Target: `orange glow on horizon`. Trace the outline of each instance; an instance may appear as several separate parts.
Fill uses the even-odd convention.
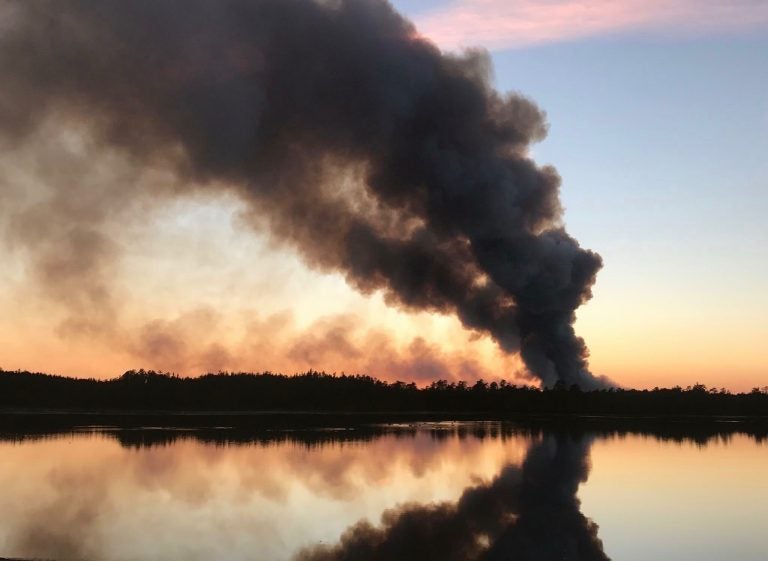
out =
[[[127,250],[112,266],[112,309],[107,330],[73,333],[60,329],[70,311],[29,279],[29,263],[24,251],[7,252],[0,288],[0,367],[108,379],[132,368],[163,369],[190,376],[216,370],[279,371],[289,374],[309,369],[366,374],[390,380],[400,379],[426,384],[435,378],[505,380],[529,384],[518,356],[505,356],[492,341],[464,330],[456,318],[425,313],[409,313],[389,307],[380,293],[365,297],[347,286],[342,277],[309,270],[290,249],[275,245],[268,235],[243,225],[241,204],[235,197],[194,197],[170,199],[145,210],[135,222],[127,218],[110,234],[115,244]],[[622,385],[641,388],[687,386],[698,382],[739,392],[768,384],[768,351],[762,341],[765,329],[755,314],[743,315],[749,296],[713,329],[707,317],[708,309],[686,288],[671,284],[650,294],[644,285],[610,277],[610,263],[599,277],[593,300],[578,310],[577,331],[590,347],[592,372],[610,377]],[[27,197],[35,193],[33,181],[26,179]]]

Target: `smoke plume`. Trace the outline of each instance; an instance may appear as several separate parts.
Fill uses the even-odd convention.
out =
[[[499,94],[492,88],[489,55],[477,50],[458,55],[442,53],[384,0],[134,0],[27,0],[5,2],[0,10],[0,74],[0,143],[13,147],[32,141],[47,122],[86,127],[97,145],[122,152],[136,168],[159,167],[172,170],[180,189],[231,190],[248,203],[255,227],[267,227],[274,238],[297,251],[311,268],[342,273],[350,285],[363,292],[383,291],[390,303],[404,308],[456,314],[466,328],[490,335],[506,352],[519,352],[529,369],[548,386],[559,380],[591,389],[604,384],[588,372],[586,345],[574,332],[575,309],[589,298],[601,257],[582,248],[562,227],[558,174],[550,167],[539,167],[528,157],[528,145],[545,137],[546,125],[542,112],[524,96]],[[84,309],[108,300],[100,280],[107,277],[99,254],[114,250],[88,225],[78,230],[74,225],[62,255],[70,264],[42,274],[56,278],[62,269],[68,280],[78,261],[93,264],[80,270],[85,277],[93,270],[100,281],[81,296]],[[64,181],[53,186],[62,205],[83,189]],[[90,209],[88,214],[109,221],[110,212]],[[130,182],[116,196],[120,200],[130,198]],[[91,193],[91,204],[113,206]]]
[[[127,350],[142,363],[175,372],[214,372],[218,370],[236,370],[239,364],[248,364],[257,371],[270,369],[286,373],[311,370],[319,365],[333,365],[337,372],[356,373],[375,373],[377,378],[389,381],[399,380],[424,384],[440,379],[471,382],[480,379],[491,381],[511,378],[524,381],[515,357],[500,355],[494,363],[498,368],[488,367],[481,356],[469,346],[459,345],[455,348],[439,345],[418,337],[400,343],[393,338],[392,333],[381,329],[367,329],[361,319],[349,313],[322,317],[305,327],[296,326],[290,311],[262,317],[252,317],[239,343],[222,344],[218,337],[223,319],[214,309],[199,308],[170,320],[155,320],[144,325],[133,338],[129,333],[121,334],[127,345]]]
[[[309,548],[299,553],[295,561],[382,561],[386,560],[497,561],[513,559],[523,561],[609,561],[597,533],[598,527],[579,511],[580,503],[576,495],[578,485],[587,479],[589,442],[561,436],[547,438],[530,449],[521,469],[513,465],[507,466],[491,483],[466,489],[456,504],[412,505],[384,512],[381,527],[374,527],[365,520],[347,529],[337,545]]]

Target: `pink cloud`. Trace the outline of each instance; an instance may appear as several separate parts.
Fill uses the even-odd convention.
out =
[[[768,2],[761,0],[486,0],[457,0],[444,8],[427,13],[416,22],[421,35],[428,37],[445,49],[478,46],[494,49],[513,48],[532,44],[561,41],[625,31],[644,31],[667,33],[730,32],[768,24]]]

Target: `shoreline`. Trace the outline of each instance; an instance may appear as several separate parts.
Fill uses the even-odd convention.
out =
[[[539,429],[577,431],[629,431],[674,432],[688,428],[720,432],[748,432],[768,436],[768,416],[758,416],[659,414],[638,415],[592,414],[512,413],[430,411],[397,412],[363,411],[204,411],[118,410],[0,409],[0,433],[19,433],[62,432],[87,429],[96,430],[146,429],[151,430],[227,430],[239,432],[298,430],[401,428],[433,423],[499,423],[535,430]]]

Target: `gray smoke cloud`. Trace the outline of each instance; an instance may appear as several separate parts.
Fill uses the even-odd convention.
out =
[[[597,534],[598,526],[580,513],[580,502],[576,495],[580,483],[586,481],[589,470],[588,458],[589,440],[560,435],[548,437],[530,448],[521,468],[509,465],[490,483],[466,489],[456,503],[405,506],[385,512],[380,527],[363,521],[349,528],[342,536],[339,544],[305,549],[296,556],[295,561],[380,561],[396,559],[400,561],[499,561],[513,559],[517,561],[610,561]]]
[[[134,0],[9,0],[2,6],[0,42],[0,142],[13,147],[35,140],[35,133],[52,120],[86,126],[98,145],[123,152],[136,167],[160,166],[173,170],[179,186],[189,189],[232,190],[247,202],[255,225],[267,227],[274,238],[295,249],[312,268],[343,273],[348,283],[364,293],[382,290],[391,304],[406,308],[456,314],[466,328],[490,335],[507,352],[520,352],[528,368],[548,386],[558,381],[593,389],[606,383],[589,374],[585,342],[574,333],[575,309],[589,298],[601,258],[583,248],[562,228],[558,175],[552,167],[538,167],[528,155],[528,146],[546,135],[545,115],[528,99],[493,90],[488,53],[473,50],[460,55],[442,53],[384,0]],[[86,307],[109,297],[102,290],[104,252],[112,251],[88,225],[65,240],[72,263],[82,259],[100,276],[93,293],[84,294]],[[67,201],[71,184],[56,184],[57,200]],[[120,200],[130,195],[130,183],[121,188]]]

